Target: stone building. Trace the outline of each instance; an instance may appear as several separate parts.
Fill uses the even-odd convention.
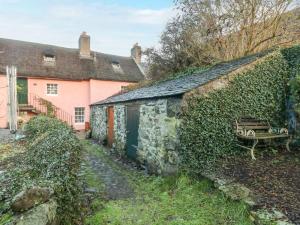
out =
[[[180,117],[184,104],[185,97],[195,94],[205,94],[212,90],[214,90],[225,87],[232,77],[243,69],[246,69],[268,53],[262,53],[219,64],[208,70],[157,83],[151,86],[144,87],[119,95],[110,97],[103,101],[98,102],[91,105],[91,121],[92,137],[107,145],[112,148],[120,154],[128,157],[141,163],[151,172],[161,174],[168,174],[175,173],[179,164],[178,149],[180,146],[179,139],[180,125],[181,121]]]

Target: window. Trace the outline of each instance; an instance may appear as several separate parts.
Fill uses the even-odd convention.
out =
[[[119,62],[112,62],[112,64],[111,64],[115,73],[118,73],[123,74],[124,73]]]
[[[75,123],[84,123],[85,121],[85,113],[84,115],[85,111],[85,108],[83,107],[75,107]]]
[[[58,84],[47,84],[47,95],[57,95],[58,93]]]
[[[43,62],[45,66],[55,66],[56,59],[54,55],[46,54],[48,55],[44,55],[43,58]]]

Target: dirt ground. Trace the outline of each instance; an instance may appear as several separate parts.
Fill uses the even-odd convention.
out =
[[[282,151],[278,152],[277,151],[273,152],[269,150],[260,153],[262,154],[255,160],[251,160],[250,157],[235,157],[230,159],[226,162],[222,162],[222,170],[224,175],[235,178],[238,182],[242,183],[252,190],[258,198],[258,206],[272,209],[274,207],[286,214],[291,221],[298,225],[300,225],[300,151],[298,150],[291,152]]]

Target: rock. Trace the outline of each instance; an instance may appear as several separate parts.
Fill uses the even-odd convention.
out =
[[[35,206],[45,202],[48,201],[53,194],[53,190],[49,188],[33,187],[30,188],[21,192],[14,197],[12,201],[11,207],[14,212],[20,212],[25,211],[34,207]]]
[[[239,200],[246,199],[250,194],[250,190],[244,186],[236,183],[233,183],[231,184],[219,186],[219,190],[223,191],[225,194],[233,200]]]
[[[16,225],[49,225],[54,224],[56,218],[57,208],[57,203],[53,200],[51,200],[46,203],[40,205],[28,211],[21,216],[17,220]]]
[[[271,211],[269,211],[265,209],[263,209],[256,211],[250,211],[252,218],[253,216],[257,224],[266,224],[283,225],[294,225],[294,224],[290,222],[286,216],[282,213],[281,212],[274,209]]]

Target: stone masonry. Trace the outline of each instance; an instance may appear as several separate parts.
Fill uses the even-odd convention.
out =
[[[113,146],[114,148],[120,155],[124,155],[125,153],[124,148],[125,150],[126,140],[126,112],[126,107],[123,105],[115,105],[114,110],[114,142]]]
[[[137,160],[145,166],[150,173],[165,174],[171,174],[177,171],[179,160],[178,155],[179,139],[178,132],[180,124],[179,114],[181,107],[181,102],[180,98],[164,98],[166,99],[147,100],[134,102],[135,104],[139,104],[139,112],[140,116],[139,121],[138,137]],[[126,104],[132,104],[130,103],[120,103],[114,105],[114,141],[113,148],[121,155],[126,155]],[[106,140],[107,136],[107,123],[106,106],[92,106],[92,113],[91,125],[92,129],[92,137],[102,142]]]
[[[139,161],[144,162],[147,168],[151,173],[165,174],[171,174],[176,172],[178,164],[178,154],[177,152],[179,144],[178,129],[179,129],[180,121],[176,116],[176,113],[169,112],[173,117],[168,117],[168,99],[163,99],[159,100],[150,101],[140,106],[140,118],[138,142],[138,157]]]

